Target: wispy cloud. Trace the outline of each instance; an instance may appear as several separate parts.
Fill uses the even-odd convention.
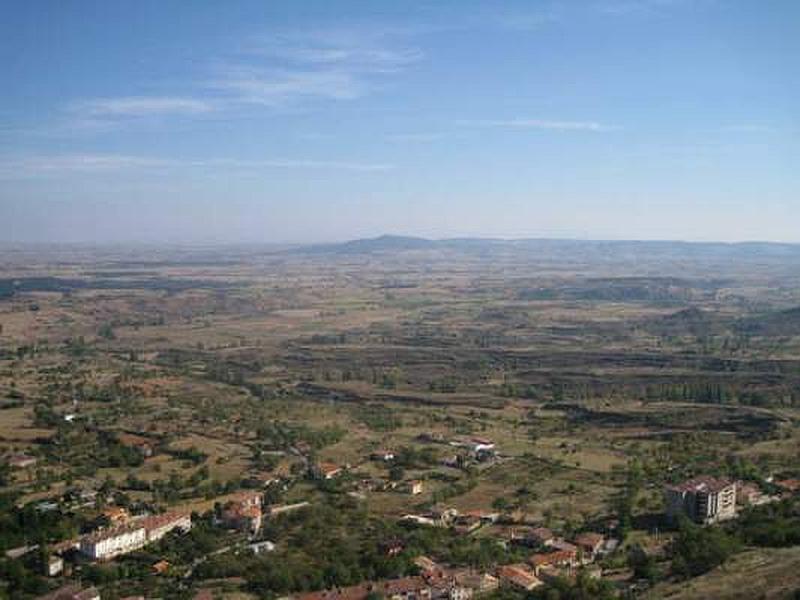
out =
[[[162,159],[137,156],[121,155],[89,154],[71,154],[67,155],[13,157],[0,158],[0,176],[22,177],[67,173],[94,173],[108,171],[163,167],[173,165],[173,161]]]
[[[770,126],[754,123],[739,123],[737,124],[733,124],[723,127],[723,131],[734,133],[767,133],[774,132],[775,128]]]
[[[275,35],[264,35],[250,40],[231,55],[211,63],[206,68],[207,74],[189,86],[189,93],[171,96],[132,96],[93,98],[71,103],[66,108],[72,128],[101,130],[144,118],[171,117],[196,117],[208,114],[233,111],[249,106],[281,108],[298,105],[312,100],[339,101],[358,99],[373,91],[378,81],[422,59],[422,51],[408,43],[406,30],[375,27],[352,27]]]
[[[466,121],[461,123],[466,125],[521,129],[549,130],[558,131],[577,131],[600,132],[611,131],[619,128],[614,126],[592,121],[549,120],[543,119],[516,118],[514,119]]]
[[[422,59],[424,53],[418,48],[409,44],[407,39],[413,31],[405,28],[363,27],[346,27],[264,36],[253,41],[248,47],[249,53],[284,61],[290,64],[323,67],[333,67],[350,72],[367,73],[380,73],[395,72]]]
[[[389,74],[397,73],[423,58],[421,50],[407,44],[404,35],[397,30],[359,27],[262,36],[251,41],[243,48],[239,62],[229,62],[218,68],[218,74],[208,85],[216,91],[223,93],[226,101],[241,104],[255,104],[269,106],[283,106],[312,99],[333,100],[352,100],[370,93],[375,87],[375,82]]]
[[[303,159],[276,159],[254,160],[238,160],[216,159],[191,163],[192,166],[233,167],[231,168],[252,169],[272,168],[279,169],[320,169],[370,172],[394,170],[394,165],[386,163],[369,163],[342,161]]]
[[[263,69],[249,66],[233,66],[208,85],[226,96],[220,100],[230,105],[252,104],[275,107],[294,103],[306,99],[350,100],[362,96],[366,91],[365,84],[350,72],[333,70],[286,70]]]
[[[686,5],[691,6],[696,6],[710,3],[714,0],[600,0],[596,2],[595,7],[599,12],[615,16],[623,16],[641,14],[657,14],[666,10]]]
[[[430,133],[423,133],[409,133],[391,134],[386,136],[386,139],[391,142],[403,143],[407,142],[411,143],[420,142],[430,142],[439,140],[445,137],[445,134],[432,132]]]
[[[86,117],[107,118],[141,117],[146,116],[170,114],[197,114],[211,111],[215,107],[208,101],[196,98],[178,97],[164,97],[133,96],[129,97],[106,98],[87,100],[75,103],[70,106],[70,110]]]
[[[254,160],[217,158],[205,159],[175,159],[130,155],[100,154],[71,154],[67,155],[11,157],[0,157],[0,179],[24,179],[46,177],[108,173],[113,174],[120,174],[145,171],[154,172],[167,170],[171,172],[181,169],[193,169],[216,170],[221,172],[240,171],[254,171],[273,169],[353,171],[366,172],[377,172],[390,170],[394,168],[392,164],[330,160],[282,158],[258,159]]]

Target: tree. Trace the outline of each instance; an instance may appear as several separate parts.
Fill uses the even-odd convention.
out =
[[[389,471],[389,476],[392,481],[402,481],[405,476],[405,472],[404,468],[398,465],[394,465]]]
[[[627,562],[629,567],[633,570],[635,579],[644,579],[652,583],[657,579],[658,573],[655,558],[647,553],[640,545],[637,544],[630,547],[627,554]]]
[[[672,559],[672,570],[675,575],[687,578],[697,576],[707,572],[726,561],[729,557],[740,549],[739,541],[729,536],[722,530],[716,527],[701,527],[692,523],[683,516],[679,521],[679,533],[674,542],[671,549]]]

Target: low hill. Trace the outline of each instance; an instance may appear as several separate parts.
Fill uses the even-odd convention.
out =
[[[684,582],[671,584],[659,584],[644,596],[645,600],[755,600],[793,600],[800,589],[800,547],[777,549],[762,549],[746,551],[734,557],[724,565],[704,575]]]
[[[800,307],[796,307],[786,310],[773,312],[762,315],[742,319],[737,325],[737,329],[742,333],[751,335],[770,336],[793,336],[800,335]]]
[[[711,312],[699,309],[694,306],[668,315],[647,320],[643,326],[649,332],[663,337],[670,336],[680,337],[689,335],[699,337],[721,334],[726,330],[726,320]]]

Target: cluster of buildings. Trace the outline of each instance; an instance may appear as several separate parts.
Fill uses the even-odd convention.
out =
[[[454,508],[435,508],[419,514],[407,514],[401,517],[401,521],[435,527],[449,527],[461,533],[471,533],[484,525],[496,523],[500,517],[500,513],[480,510],[461,512]]]
[[[256,534],[262,529],[264,518],[270,518],[305,508],[311,504],[307,501],[288,504],[264,506],[261,492],[253,490],[237,493],[224,504],[220,516],[220,522],[226,527],[252,535]]]
[[[136,450],[144,458],[148,458],[154,456],[156,443],[151,439],[139,435],[122,432],[117,437],[118,441],[124,446]]]
[[[293,595],[290,600],[365,600],[369,598],[379,597],[385,600],[468,600],[473,597],[488,593],[497,589],[500,583],[498,578],[488,573],[464,569],[437,569],[424,572],[420,575],[375,582],[366,582],[358,585]]]
[[[256,491],[245,491],[236,495],[224,505],[221,515],[221,519],[224,525],[231,528],[254,535],[261,529],[263,521],[262,502],[262,496],[260,492]]]
[[[30,468],[36,465],[38,461],[37,458],[29,455],[20,453],[21,454],[13,454],[5,457],[5,461],[12,469],[23,469]]]
[[[569,541],[555,535],[549,528],[538,527],[524,532],[514,532],[511,542],[535,548],[536,552],[529,557],[526,564],[517,565],[518,569],[532,574],[543,581],[559,578],[572,579],[577,573],[579,568],[592,575],[599,576],[599,569],[590,567],[594,561],[617,548],[618,541],[596,532],[584,532],[576,535]]]
[[[100,600],[100,595],[98,591],[95,587],[84,588],[78,584],[69,584],[54,591],[39,597],[35,600]]]
[[[496,591],[502,584],[524,591],[530,591],[542,585],[551,577],[563,577],[565,572],[549,570],[543,565],[538,565],[521,563],[499,566],[491,572],[462,568],[444,568],[428,557],[420,556],[413,561],[420,571],[420,575],[375,582],[366,582],[358,585],[293,595],[290,600],[365,600],[369,598],[380,597],[386,600],[469,600]],[[578,562],[575,567],[581,566]]]

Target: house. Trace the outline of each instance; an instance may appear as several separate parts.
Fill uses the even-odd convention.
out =
[[[796,479],[785,479],[773,481],[775,485],[783,490],[788,493],[791,494],[797,493],[800,489],[800,480]]]
[[[104,509],[101,514],[110,524],[114,525],[123,523],[129,520],[130,516],[127,510],[123,507],[112,506]]]
[[[61,499],[73,509],[81,508],[86,508],[94,506],[97,502],[97,498],[99,493],[97,490],[89,488],[71,488],[66,491]]]
[[[177,529],[183,533],[187,532],[192,528],[191,518],[188,513],[172,512],[150,516],[142,518],[139,522],[145,529],[148,543],[157,541],[164,537],[167,533]]]
[[[372,452],[370,455],[371,460],[389,462],[395,459],[395,454],[392,450],[380,449]]]
[[[260,508],[253,506],[244,506],[236,504],[231,504],[226,507],[223,512],[222,517],[223,522],[229,527],[251,534],[255,534],[261,529],[263,516]]]
[[[499,520],[500,514],[496,512],[491,512],[483,510],[473,510],[467,511],[464,514],[468,516],[478,518],[482,523],[486,523],[490,524],[495,523]]]
[[[433,443],[445,443],[445,436],[440,432],[424,432],[418,435],[417,439],[422,442]]]
[[[243,508],[254,507],[261,508],[263,500],[262,493],[258,491],[251,490],[249,491],[242,491],[230,497],[229,503],[234,503]]]
[[[461,591],[460,597],[471,597],[490,593],[496,590],[499,586],[499,579],[487,573],[464,569],[451,573],[451,578]],[[451,588],[449,600],[460,600]]]
[[[448,527],[452,525],[459,513],[456,509],[451,508],[447,509],[433,509],[420,515],[412,514],[404,515],[401,520],[418,524],[419,525],[424,525],[442,527]]]
[[[118,441],[124,446],[136,450],[143,458],[148,458],[154,455],[154,444],[152,440],[141,436],[127,433],[120,433],[117,437]]]
[[[557,550],[552,552],[535,554],[528,559],[528,561],[532,567],[535,574],[539,576],[542,569],[549,568],[573,568],[579,566],[580,562],[576,552],[571,552],[567,550]]]
[[[495,449],[495,445],[493,441],[487,438],[479,437],[473,437],[471,441],[471,448],[474,453],[477,454],[481,452],[493,452]]]
[[[525,591],[530,591],[542,585],[542,581],[538,579],[531,569],[523,564],[514,564],[501,566],[497,568],[497,575],[501,583],[507,584]]]
[[[55,511],[59,509],[59,503],[52,501],[44,501],[35,505],[35,509],[37,512],[44,513],[51,512]]]
[[[13,548],[6,551],[5,554],[6,558],[17,559],[22,557],[38,549],[40,545],[37,544],[33,545],[27,545]]]
[[[465,464],[466,461],[464,455],[455,454],[454,455],[450,455],[442,459],[441,463],[444,466],[452,468],[462,468]]]
[[[429,582],[421,577],[406,577],[399,579],[387,580],[379,582],[368,582],[353,586],[299,594],[292,596],[292,600],[365,600],[369,597],[380,597],[386,600],[431,600],[431,588]]]
[[[420,555],[413,559],[412,563],[419,568],[422,573],[432,573],[436,572],[441,571],[441,568],[438,563],[437,563],[430,558],[424,555]]]
[[[160,560],[152,565],[152,570],[155,574],[159,575],[163,575],[168,571],[171,566],[169,562],[165,560]]]
[[[590,579],[597,579],[601,577],[602,573],[602,569],[597,566],[583,566],[579,568],[575,568],[571,566],[563,567],[548,565],[540,568],[536,575],[546,583],[554,583],[557,581],[565,581],[571,584],[575,583],[579,574]]]
[[[424,515],[435,521],[434,522],[437,526],[448,527],[454,523],[459,514],[458,510],[454,508],[440,509],[434,508]]]
[[[766,504],[780,500],[778,496],[771,496],[763,493],[760,487],[754,483],[744,482],[740,481],[736,483],[736,498],[737,504],[748,506],[757,506]]]
[[[480,528],[483,522],[477,515],[463,514],[455,517],[454,527],[458,532],[466,534],[466,533],[470,533]]]
[[[406,483],[408,484],[404,487],[408,493],[412,495],[420,495],[423,491],[423,482],[419,480],[412,480]]]
[[[373,591],[382,597],[392,600],[428,600],[431,596],[431,592],[429,584],[423,577],[406,577],[405,578],[386,580],[375,585]]]
[[[276,547],[275,543],[268,540],[248,544],[247,548],[255,555],[260,555],[266,553],[273,552]]]
[[[299,594],[290,597],[291,600],[366,600],[370,598],[382,598],[386,600],[467,600],[496,590],[499,585],[498,579],[489,574],[465,569],[451,571],[443,570],[426,573],[422,575],[374,582],[366,582],[353,586]]]
[[[100,600],[100,595],[97,589],[93,587],[87,588],[83,588],[78,584],[73,584],[67,585],[47,594],[37,597],[37,600]]]
[[[37,458],[24,454],[16,454],[8,457],[7,464],[11,467],[17,469],[23,469],[35,466],[39,460]]]
[[[429,516],[424,515],[406,514],[401,517],[400,520],[418,525],[434,526],[438,526],[439,524],[437,521]]]
[[[557,539],[550,529],[543,527],[537,527],[529,532],[527,538],[533,545],[540,546],[549,546]]]
[[[592,532],[586,532],[578,535],[574,540],[575,545],[580,549],[584,557],[591,559],[593,559],[599,554],[603,547],[605,542],[604,536],[598,533]]]
[[[547,545],[551,548],[558,550],[566,551],[575,553],[576,557],[580,549],[578,547],[560,538],[555,538]]]
[[[399,555],[403,551],[405,547],[401,539],[390,539],[382,542],[379,546],[381,552],[386,556],[390,557]]]
[[[45,574],[50,577],[56,576],[63,571],[64,563],[63,559],[61,557],[53,555],[48,558],[45,564]]]
[[[720,479],[708,476],[700,476],[676,485],[667,486],[664,492],[667,515],[671,518],[676,518],[680,515],[684,515],[693,521],[700,524],[716,523],[736,516],[736,484],[726,479]]]
[[[322,462],[315,466],[312,471],[312,475],[318,478],[326,480],[331,480],[338,476],[343,472],[343,468],[333,463],[327,462]]]
[[[289,449],[295,454],[301,456],[307,455],[312,452],[313,449],[310,444],[304,441],[299,441],[292,447]]]
[[[85,555],[94,560],[105,560],[140,549],[147,543],[147,536],[145,528],[141,524],[127,523],[117,526],[98,530],[81,538],[80,543],[80,551]]]

